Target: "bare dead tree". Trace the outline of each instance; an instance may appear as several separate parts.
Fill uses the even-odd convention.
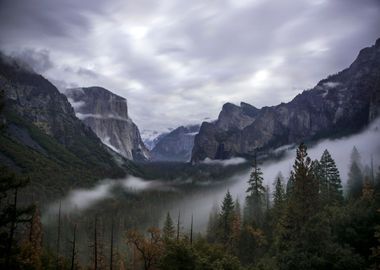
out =
[[[191,219],[190,234],[190,245],[192,245],[193,241],[193,215],[192,213]]]
[[[111,227],[111,231],[110,248],[110,270],[114,269],[113,268],[113,250],[114,240],[113,242],[114,234],[114,219],[112,219]]]
[[[179,241],[180,231],[180,210],[178,213],[177,228],[177,243]]]
[[[76,257],[76,236],[77,224],[75,224],[74,226],[73,239],[72,244],[72,248],[71,265],[71,270],[74,270]]]
[[[60,200],[59,206],[58,219],[57,236],[56,254],[56,269],[59,269],[60,246],[61,230],[61,202]]]
[[[97,266],[98,260],[98,252],[97,248],[98,250],[97,235],[97,215],[95,215],[94,228],[94,269],[97,270],[98,268],[98,264]]]

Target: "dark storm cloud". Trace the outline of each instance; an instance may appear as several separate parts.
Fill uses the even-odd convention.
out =
[[[380,35],[380,3],[376,0],[285,0],[281,1],[269,0],[171,1],[167,0],[157,1],[150,0],[130,1],[100,1],[15,0],[1,2],[0,15],[1,49],[9,53],[16,51],[26,59],[49,78],[58,81],[61,89],[66,85],[101,85],[127,98],[132,117],[142,129],[149,128],[164,130],[183,124],[199,122],[206,117],[215,118],[224,102],[236,102],[245,101],[257,106],[274,105],[282,101],[288,101],[299,92],[316,84],[319,80],[348,66],[354,59],[361,48],[371,45]],[[47,52],[49,62],[44,61],[43,52]]]

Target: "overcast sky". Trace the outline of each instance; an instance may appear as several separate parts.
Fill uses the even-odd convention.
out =
[[[298,93],[315,85],[319,80],[348,66],[355,58],[361,48],[372,45],[380,35],[380,1],[376,0],[226,0],[159,1],[139,0],[130,1],[124,0],[0,0],[0,48],[4,53],[16,56],[27,62],[38,72],[50,79],[59,88],[96,85],[104,87],[128,99],[130,114],[141,130],[163,130],[185,124],[199,123],[206,118],[215,119],[224,103],[245,101],[257,107],[276,104],[289,101]]]

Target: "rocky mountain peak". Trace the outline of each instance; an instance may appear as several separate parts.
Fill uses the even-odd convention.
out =
[[[86,117],[86,114],[92,112],[96,111],[99,115],[123,119],[128,120],[128,108],[126,99],[117,95],[106,89],[101,87],[88,87],[86,88],[79,88],[67,89],[65,93],[67,95],[70,102],[74,108],[79,118]]]
[[[65,93],[74,109],[77,117],[81,119],[84,123],[92,129],[102,141],[102,142],[128,159],[139,160],[145,160],[150,158],[149,152],[142,141],[139,130],[133,121],[128,117],[128,108],[126,99],[117,95],[106,89],[101,87],[88,87],[82,88],[68,89]]]
[[[256,114],[258,110],[253,106],[246,103],[242,102],[240,106],[230,103],[226,103],[224,104],[216,122],[217,126],[222,129],[225,130],[232,128],[242,129],[252,123]]]
[[[356,132],[380,115],[380,42],[378,39],[376,44],[360,51],[359,55],[350,67],[322,80],[312,89],[304,91],[289,102],[270,107],[265,107],[258,109],[248,104],[242,104],[238,106],[228,103],[224,105],[218,119],[215,123],[203,123],[199,133],[195,139],[192,157],[192,161],[198,161],[207,157],[213,159],[221,159],[236,156],[248,156],[257,151],[265,151],[291,143],[298,143],[305,140],[315,140],[332,135],[337,136]]]

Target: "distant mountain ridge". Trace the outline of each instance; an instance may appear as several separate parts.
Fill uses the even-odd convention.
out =
[[[152,150],[160,139],[164,136],[168,134],[170,131],[161,132],[153,130],[144,130],[141,132],[141,136],[144,143],[146,147],[150,150]]]
[[[149,151],[144,144],[141,138],[139,130],[135,123],[129,118],[128,111],[127,100],[102,87],[87,87],[83,88],[66,89],[65,93],[73,107],[77,117],[93,130],[102,141],[103,143],[130,160],[147,160],[151,157]]]
[[[306,140],[315,140],[319,138],[346,134],[357,131],[380,115],[380,38],[374,46],[363,49],[350,67],[338,73],[320,81],[313,89],[305,91],[288,103],[282,103],[276,106],[264,107],[259,110],[244,103],[239,106],[228,103],[224,105],[217,121],[212,123],[206,122],[202,123],[199,133],[195,138],[192,154],[192,161],[196,162],[206,158],[217,159],[225,159],[235,156],[251,157],[255,151],[264,151],[291,143],[295,143]],[[247,114],[246,107],[250,108]]]
[[[185,162],[190,161],[192,149],[194,144],[194,137],[199,131],[200,125],[190,125],[188,126],[181,126],[175,129],[170,132],[159,137],[154,148],[151,150],[152,160],[157,161],[172,161]]]

